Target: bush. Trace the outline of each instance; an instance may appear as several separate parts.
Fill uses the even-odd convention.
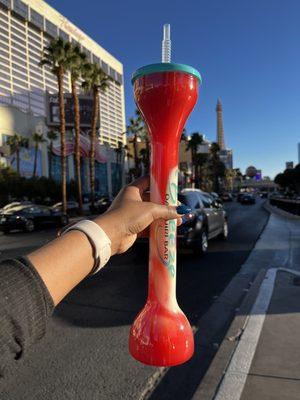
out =
[[[39,204],[50,204],[56,202],[61,201],[61,185],[52,179],[45,177],[38,177],[26,178],[22,177],[15,171],[8,167],[2,167],[0,170],[0,207],[14,200],[29,200]],[[71,181],[67,186],[68,197],[76,198],[76,187],[74,181]]]

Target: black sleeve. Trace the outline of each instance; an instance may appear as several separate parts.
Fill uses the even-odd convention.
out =
[[[52,313],[54,306],[53,301],[44,283],[34,267],[26,257],[22,258],[3,261],[0,264],[0,378],[7,374],[16,361],[25,355],[30,346],[45,335],[47,320]]]

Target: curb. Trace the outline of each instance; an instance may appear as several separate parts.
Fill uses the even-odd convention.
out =
[[[255,301],[262,282],[265,279],[266,269],[261,269],[255,279],[249,291],[243,300],[240,308],[236,310],[237,313],[232,322],[223,340],[221,345],[212,362],[209,368],[196,391],[192,399],[193,400],[213,400],[218,391],[219,387],[226,372],[227,367],[235,351],[248,319],[251,310]]]
[[[191,400],[211,400],[215,399],[228,367],[235,352],[248,321],[252,309],[267,271],[270,267],[269,261],[261,259],[260,254],[255,255],[255,249],[253,249],[241,270],[240,274],[248,275],[251,270],[254,274],[256,269],[254,281],[249,291],[242,301],[239,309],[233,319],[226,334],[225,334],[220,347],[209,367],[205,375],[202,379]],[[272,215],[286,219],[285,214],[291,215],[285,212],[283,213],[277,209],[273,212],[274,207],[270,206],[267,202],[262,206]],[[251,256],[253,256],[249,266],[245,265]],[[292,218],[287,218],[294,220],[293,215]],[[258,267],[261,262],[261,268]]]

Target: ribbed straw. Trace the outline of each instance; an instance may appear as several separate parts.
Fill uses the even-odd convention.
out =
[[[162,51],[162,62],[165,63],[170,63],[171,61],[171,49],[170,30],[170,24],[164,24],[163,28],[163,32]]]

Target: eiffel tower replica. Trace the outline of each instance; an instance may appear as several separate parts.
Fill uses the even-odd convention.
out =
[[[232,151],[231,149],[227,149],[225,145],[224,131],[223,122],[223,108],[220,99],[219,100],[218,98],[216,107],[217,121],[217,136],[216,141],[218,144],[220,148],[220,153],[219,153],[221,161],[224,163],[227,169],[233,169]]]

